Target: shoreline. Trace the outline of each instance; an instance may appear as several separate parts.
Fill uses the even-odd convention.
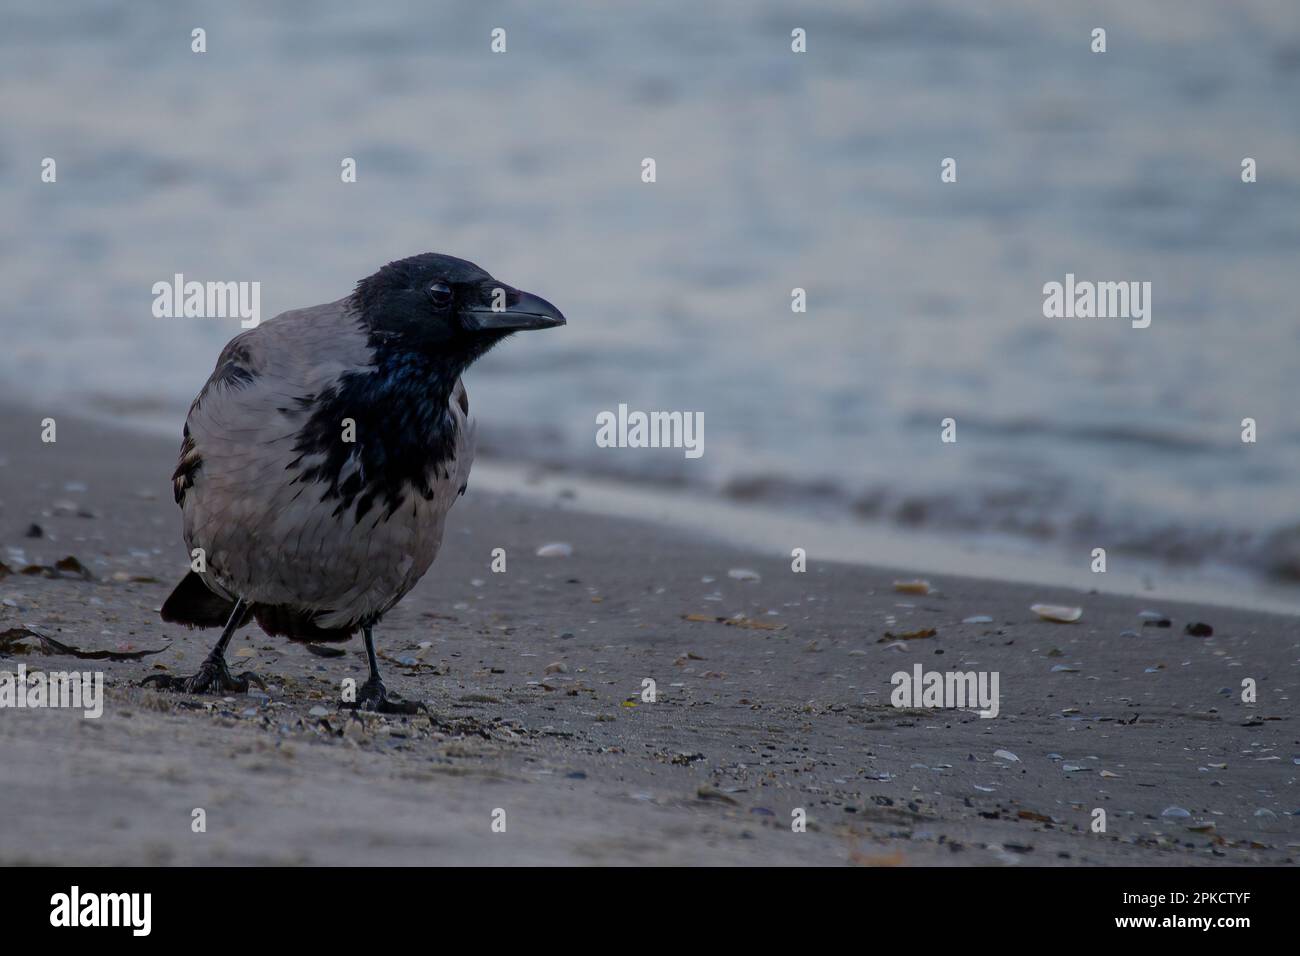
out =
[[[399,695],[428,702],[430,718],[350,717],[337,710],[338,681],[366,673],[358,642],[329,659],[245,627],[230,646],[232,669],[261,672],[269,691],[221,698],[162,693],[136,686],[147,673],[190,673],[217,635],[162,624],[155,611],[185,568],[179,517],[168,488],[176,444],[59,415],[57,444],[40,444],[39,414],[0,404],[0,561],[15,565],[10,547],[45,565],[75,555],[92,577],[13,574],[0,578],[0,634],[27,627],[83,650],[165,650],[144,660],[79,662],[21,643],[0,669],[91,669],[104,674],[104,716],[88,720],[63,709],[0,713],[0,753],[9,772],[0,807],[0,863],[351,864],[523,863],[969,865],[1249,865],[1294,863],[1300,856],[1294,801],[1300,632],[1294,618],[1247,610],[931,573],[929,595],[895,591],[902,569],[828,562],[810,547],[807,572],[792,573],[789,557],[714,539],[702,525],[687,534],[671,522],[602,515],[596,489],[561,478],[520,486],[521,476],[475,467],[430,574],[376,629],[386,682]],[[1001,697],[996,719],[965,710],[891,707],[891,674],[924,670],[998,673]],[[1082,621],[1055,625],[1028,611],[1033,602],[1082,605]],[[1171,617],[1171,628],[1143,627],[1137,613],[1152,606]],[[572,545],[571,557],[539,558],[536,549],[555,540]],[[1259,685],[1256,703],[1243,702],[1235,689],[1246,676]],[[509,554],[507,574],[489,570],[494,547]],[[1213,637],[1189,637],[1184,624],[1211,623]],[[193,809],[205,809],[207,833],[190,831]],[[1107,811],[1106,833],[1089,828],[1095,808]],[[510,820],[505,834],[490,829],[496,808]],[[806,813],[807,832],[791,832],[794,812]],[[658,688],[654,702],[640,697],[647,678]]]
[[[972,536],[855,520],[830,520],[794,508],[780,509],[764,503],[740,504],[703,487],[680,487],[607,475],[587,477],[543,463],[503,459],[490,454],[476,458],[473,477],[479,485],[499,494],[514,494],[533,505],[568,507],[585,514],[667,524],[682,532],[704,536],[715,542],[777,557],[798,545],[819,559],[869,568],[886,565],[917,574],[942,574],[1166,601],[1196,602],[1300,617],[1300,588],[1233,568],[1181,567],[1120,552],[1111,555],[1111,567],[1103,574],[1088,570],[1089,554],[1081,549],[1078,563],[1067,562],[1063,548],[984,532]],[[160,425],[118,426],[107,416],[86,416],[73,412],[78,419],[153,442],[174,440]],[[26,407],[0,396],[0,410]]]
[[[1160,601],[1202,602],[1218,606],[1300,616],[1300,588],[1272,585],[1240,575],[1229,584],[1200,568],[1180,572],[1157,562],[1122,557],[1129,570],[1092,573],[1085,564],[1070,566],[1056,549],[999,550],[973,540],[922,531],[910,531],[864,522],[835,522],[757,505],[739,505],[717,497],[686,491],[672,491],[610,479],[583,478],[539,466],[488,460],[479,477],[480,484],[497,493],[511,493],[537,505],[553,503],[576,491],[574,508],[587,514],[665,523],[684,533],[703,535],[731,547],[751,549],[772,557],[787,556],[794,545],[823,560],[869,568],[886,565],[900,570],[1110,594]]]

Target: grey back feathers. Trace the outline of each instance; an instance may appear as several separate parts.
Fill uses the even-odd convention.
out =
[[[198,577],[216,604],[187,579],[163,608],[163,618],[208,627],[240,596],[253,603],[253,614],[267,631],[307,640],[344,639],[360,625],[375,621],[415,585],[439,552],[447,512],[467,483],[474,452],[474,432],[458,364],[394,347],[365,322],[355,296],[328,304],[286,312],[234,338],[220,354],[215,370],[190,408],[174,482],[188,548],[202,550],[207,570]]]

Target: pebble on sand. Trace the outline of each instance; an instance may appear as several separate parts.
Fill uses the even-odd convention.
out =
[[[537,549],[536,556],[545,558],[564,557],[570,557],[573,553],[573,549],[572,545],[564,542],[551,542],[543,545]]]
[[[1034,604],[1029,609],[1042,619],[1058,623],[1074,623],[1081,619],[1083,612],[1081,608],[1069,606],[1042,604]]]
[[[915,579],[911,580],[897,580],[893,582],[893,588],[896,592],[925,595],[931,592],[931,586],[929,581],[922,579]]]

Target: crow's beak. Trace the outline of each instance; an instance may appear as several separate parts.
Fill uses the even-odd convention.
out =
[[[541,329],[565,325],[565,317],[555,306],[540,297],[524,292],[518,292],[518,300],[499,312],[486,307],[479,307],[461,310],[462,320],[466,328],[472,331],[512,331]]]

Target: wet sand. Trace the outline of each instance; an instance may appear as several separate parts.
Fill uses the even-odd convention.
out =
[[[366,675],[359,640],[331,659],[245,627],[231,643],[231,668],[259,671],[270,690],[220,699],[137,688],[148,673],[192,673],[218,635],[163,624],[156,610],[187,567],[169,481],[177,444],[59,416],[57,443],[40,442],[42,411],[0,408],[0,548],[11,573],[0,578],[0,634],[26,627],[83,650],[167,649],[142,661],[88,662],[41,653],[32,639],[13,642],[0,671],[102,669],[108,695],[99,720],[65,710],[0,710],[0,864],[544,864],[1184,865],[1293,863],[1300,854],[1296,706],[1300,693],[1300,619],[1270,613],[934,575],[930,595],[896,593],[891,583],[916,574],[809,559],[806,573],[792,573],[790,563],[640,521],[584,513],[581,493],[558,494],[549,503],[475,487],[454,507],[442,553],[427,577],[376,630],[389,689],[429,704],[430,717],[352,716],[337,709],[339,681]],[[1000,716],[891,706],[891,673],[923,669],[998,672]],[[50,564],[73,555],[94,577],[23,575],[23,564]],[[1036,601],[1082,606],[1081,622],[1050,624],[1028,610]],[[1140,610],[1165,612],[1172,627],[1142,627]],[[546,542],[570,543],[571,557],[537,557]],[[492,549],[506,549],[507,573],[491,572]],[[1257,703],[1241,702],[1242,679],[1257,681]],[[1184,634],[1187,622],[1212,624],[1211,638]],[[1091,832],[1094,808],[1106,810],[1106,833]],[[794,810],[806,812],[807,832],[791,832]],[[194,809],[206,811],[206,833],[192,832]],[[656,701],[642,700],[643,680],[655,680]]]

